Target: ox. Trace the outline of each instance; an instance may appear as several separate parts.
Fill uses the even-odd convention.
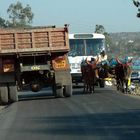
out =
[[[94,87],[97,77],[97,71],[96,67],[97,61],[93,58],[91,58],[91,61],[87,61],[87,59],[82,62],[81,65],[82,78],[84,83],[84,94],[85,92],[88,93],[93,93],[94,91]]]
[[[104,63],[100,62],[98,68],[99,81],[98,79],[99,82],[99,86],[102,87],[106,86],[105,85],[105,83],[104,79],[109,77],[109,67],[107,63]]]
[[[118,63],[115,67],[115,73],[117,88],[117,90],[121,90],[123,93],[127,93],[128,91],[128,82],[130,78],[132,72],[131,63],[131,62],[122,63],[120,60],[116,59],[116,60]]]

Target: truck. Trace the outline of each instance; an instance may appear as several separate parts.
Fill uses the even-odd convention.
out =
[[[72,96],[72,81],[70,71],[70,67],[68,59],[69,45],[68,30],[68,26],[64,24],[64,27],[48,26],[39,26],[27,28],[6,28],[0,29],[0,101],[4,103],[17,102],[19,97],[19,91],[27,90],[37,92],[46,87],[52,87],[52,92],[55,97],[68,97]]]

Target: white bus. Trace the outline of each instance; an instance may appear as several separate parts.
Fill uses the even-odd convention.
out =
[[[82,81],[81,76],[81,67],[80,67],[82,60],[84,60],[86,58],[97,57],[98,53],[99,55],[102,50],[105,50],[105,36],[103,34],[91,33],[81,33],[83,34],[77,33],[79,34],[69,34],[69,41],[70,45],[69,60],[71,68],[71,72],[73,83],[79,84],[78,83]]]

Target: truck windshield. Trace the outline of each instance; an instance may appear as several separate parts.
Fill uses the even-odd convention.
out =
[[[105,46],[104,43],[104,39],[71,39],[69,40],[70,42],[70,49],[69,56],[85,56],[96,55],[100,53],[101,51],[102,50],[103,50]]]

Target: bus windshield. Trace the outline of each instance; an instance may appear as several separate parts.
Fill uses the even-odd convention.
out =
[[[70,49],[69,56],[91,56],[91,55],[93,56],[99,54],[105,47],[104,43],[105,45],[104,39],[71,39],[69,40],[70,44]]]

